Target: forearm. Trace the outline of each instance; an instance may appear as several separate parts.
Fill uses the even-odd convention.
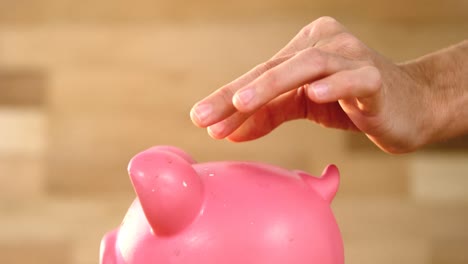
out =
[[[413,61],[404,64],[404,67],[410,67],[420,84],[424,86],[424,95],[420,98],[427,101],[428,108],[420,111],[430,111],[433,118],[427,122],[431,130],[430,138],[427,139],[428,143],[444,140],[464,134],[468,133],[468,39],[458,44],[425,56]]]

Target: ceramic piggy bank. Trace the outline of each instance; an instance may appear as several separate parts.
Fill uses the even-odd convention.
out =
[[[128,168],[130,177],[137,196],[120,227],[106,235],[101,242],[100,263],[105,264],[344,264],[343,244],[339,229],[330,207],[339,183],[339,173],[336,167],[332,165],[327,167],[320,178],[314,177],[300,171],[291,171],[267,164],[243,162],[225,162],[197,163],[187,154],[181,150],[170,146],[158,146],[137,154],[131,161]]]

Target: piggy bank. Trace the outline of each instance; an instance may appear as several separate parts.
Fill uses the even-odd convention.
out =
[[[343,244],[339,228],[329,205],[336,194],[339,182],[339,173],[336,167],[331,165],[326,168],[320,178],[312,176],[302,171],[292,171],[271,165],[261,163],[228,161],[204,163],[196,163],[190,156],[180,149],[169,146],[158,146],[139,153],[130,162],[128,168],[130,178],[137,196],[127,213],[120,227],[106,234],[101,243],[100,264],[344,264]]]

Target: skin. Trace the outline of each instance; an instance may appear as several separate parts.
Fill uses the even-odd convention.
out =
[[[333,18],[322,17],[303,28],[287,45],[268,61],[260,64],[242,76],[212,93],[194,105],[190,114],[193,123],[199,127],[206,128],[210,136],[216,139],[226,139],[233,142],[253,140],[266,135],[284,122],[297,119],[307,119],[326,127],[362,132],[383,151],[390,153],[404,153],[413,151],[425,145],[467,133],[468,129],[468,41],[465,40],[458,44],[409,62],[395,64],[364,44]]]

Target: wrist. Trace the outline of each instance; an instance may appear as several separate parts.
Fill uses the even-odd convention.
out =
[[[435,86],[428,75],[427,65],[420,59],[415,60],[399,64],[397,65],[407,77],[406,80],[407,82],[406,87],[411,90],[411,94],[415,95],[415,100],[411,100],[410,104],[414,104],[409,108],[413,111],[407,114],[411,115],[410,122],[413,129],[411,142],[412,142],[411,150],[415,150],[431,143],[438,133],[439,127],[443,127],[444,113],[437,111],[437,102],[435,102],[431,90],[433,90]]]
[[[425,109],[421,109],[421,113],[426,117],[423,135],[425,135],[424,144],[428,144],[449,139],[463,134],[468,133],[468,57],[468,40],[459,44],[400,65],[410,74],[420,88],[421,96]]]

